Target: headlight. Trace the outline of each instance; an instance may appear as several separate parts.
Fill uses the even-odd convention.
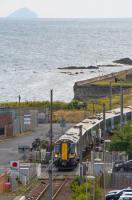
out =
[[[56,153],[54,157],[57,158],[58,156]]]

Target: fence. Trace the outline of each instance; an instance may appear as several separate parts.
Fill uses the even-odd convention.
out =
[[[1,108],[0,111],[1,120],[0,121],[1,122],[0,129],[0,135],[2,135],[2,137],[10,137],[15,136],[20,133],[25,132],[31,131],[35,129],[35,127],[37,127],[39,123],[48,123],[49,116],[49,112],[48,108],[23,108],[19,107],[21,108]],[[9,120],[10,118],[10,122]]]
[[[37,127],[37,119],[38,111],[36,110],[31,110],[25,111],[25,110],[23,111],[22,109],[21,113],[16,112],[13,117],[13,136],[17,135],[19,133],[25,132],[29,131],[34,130],[35,127]],[[27,117],[28,115],[28,119]]]
[[[132,187],[132,173],[122,172],[123,173],[119,172],[114,173],[116,172],[110,174],[106,173],[105,176],[105,185],[106,189],[120,189],[130,187]],[[104,179],[102,174],[100,177],[100,181],[102,188],[103,186],[103,181]]]

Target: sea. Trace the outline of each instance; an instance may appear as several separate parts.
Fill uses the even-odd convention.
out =
[[[126,57],[132,58],[132,19],[52,19],[18,20],[10,19],[0,19],[0,102],[17,101],[20,94],[22,101],[50,100],[50,89],[53,89],[53,99],[67,102],[72,100],[74,96],[73,86],[76,81],[83,80],[102,75],[130,68],[130,66],[116,66],[109,67],[105,65],[110,64],[115,60]],[[103,66],[98,69],[72,70],[58,69],[58,68],[70,66],[83,66],[96,65],[99,64]]]

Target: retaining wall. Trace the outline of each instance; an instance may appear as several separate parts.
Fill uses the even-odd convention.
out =
[[[128,69],[130,70],[120,71],[122,72],[112,73],[101,77],[97,77],[90,79],[82,81],[76,82],[74,86],[74,99],[83,101],[91,99],[95,99],[103,97],[108,97],[110,94],[110,86],[108,85],[104,85],[104,86],[94,84],[98,81],[102,81],[105,80],[110,81],[114,79],[116,77],[126,77],[127,74],[132,73],[132,69]],[[113,95],[117,95],[120,94],[120,86],[115,86],[113,87],[112,88],[112,93]],[[125,90],[129,90],[132,87],[128,86],[123,86],[124,91]]]

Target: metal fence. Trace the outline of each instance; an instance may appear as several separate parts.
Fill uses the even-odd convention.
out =
[[[16,113],[14,113],[12,122],[13,124],[13,136],[15,136],[19,133],[30,131],[34,130],[35,126],[36,128],[38,123],[37,122],[38,111],[36,110],[30,110],[26,111],[21,111],[20,116],[16,110]]]
[[[105,184],[106,189],[112,188],[110,189],[120,189],[130,187],[132,187],[132,173],[122,172],[123,173],[119,172],[114,173],[116,172],[110,174],[106,173],[105,175],[106,185]],[[103,179],[103,177],[99,177],[102,179]],[[100,181],[103,182],[103,181],[104,180]]]
[[[31,131],[32,131],[39,125],[37,124],[48,123],[49,121],[49,109],[47,108],[34,108],[30,107],[22,108],[21,107],[15,108],[10,108],[2,107],[4,108],[0,108],[0,114],[2,117],[0,118],[5,120],[2,121],[1,119],[0,132],[0,136],[1,135],[4,137],[10,137],[18,135],[20,133]],[[6,118],[5,118],[5,114],[7,114]],[[10,122],[9,120],[10,118]]]

